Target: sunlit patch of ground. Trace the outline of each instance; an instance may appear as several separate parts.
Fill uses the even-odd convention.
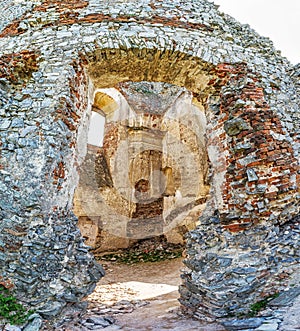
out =
[[[120,330],[129,331],[137,330],[142,331],[155,330],[159,331],[163,330],[186,331],[221,331],[225,329],[221,326],[216,324],[208,324],[182,316],[179,312],[178,291],[178,286],[181,282],[180,277],[181,269],[185,268],[180,257],[176,259],[168,260],[157,262],[140,263],[132,265],[123,264],[112,262],[105,262],[106,275],[99,283],[95,290],[88,298],[90,302],[90,309],[95,312],[100,309],[104,314],[113,314],[117,320],[115,325],[105,328],[106,331]]]
[[[127,282],[105,285],[99,285],[91,296],[90,294],[89,300],[94,301],[99,301],[103,304],[108,305],[112,305],[120,301],[127,300],[131,301],[136,300],[145,300],[154,298],[161,295],[177,291],[178,287],[176,286],[165,284],[155,284],[142,282],[132,281]]]

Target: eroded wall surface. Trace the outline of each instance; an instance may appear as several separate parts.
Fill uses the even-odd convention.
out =
[[[189,270],[184,276],[180,299],[187,312],[199,317],[203,314],[217,317],[247,312],[249,305],[265,295],[283,289],[286,285],[278,280],[284,272],[291,280],[299,268],[299,158],[299,66],[294,67],[274,49],[271,41],[258,35],[248,26],[240,24],[230,17],[218,12],[217,7],[207,1],[108,1],[5,1],[1,14],[0,51],[0,136],[1,140],[0,169],[0,254],[1,276],[15,284],[19,297],[49,319],[70,306],[81,305],[80,300],[92,291],[98,279],[103,276],[103,270],[96,264],[83,241],[72,210],[73,195],[78,181],[77,169],[85,157],[87,145],[87,134],[95,90],[102,88],[110,88],[121,82],[134,81],[163,82],[185,87],[205,109],[206,127],[206,145],[210,166],[210,198],[200,220],[200,225],[189,234],[186,264]],[[112,133],[110,144],[116,144]]]

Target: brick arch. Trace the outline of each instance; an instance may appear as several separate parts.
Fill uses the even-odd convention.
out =
[[[182,86],[195,93],[200,93],[207,88],[209,81],[216,78],[215,66],[196,57],[188,54],[173,50],[143,49],[132,48],[130,49],[97,49],[91,54],[82,55],[87,66],[88,73],[97,88],[104,88],[113,86],[122,81],[147,81],[171,83],[175,85]]]
[[[248,69],[247,64],[220,64],[215,66],[193,56],[175,51],[164,51],[152,49],[118,49],[100,49],[92,54],[81,55],[88,74],[96,88],[105,88],[114,86],[122,81],[144,81],[165,82],[184,87],[194,93],[194,103],[200,105],[205,108],[205,115],[208,121],[207,132],[207,149],[210,155],[213,175],[211,181],[216,184],[214,190],[214,207],[221,215],[222,221],[225,227],[232,231],[239,231],[265,220],[272,222],[286,222],[296,215],[298,211],[293,214],[287,215],[283,212],[286,206],[290,205],[297,194],[299,181],[297,161],[293,155],[292,146],[286,142],[282,144],[278,138],[284,134],[280,120],[270,108],[264,96],[264,91],[257,74]],[[274,206],[266,210],[264,200],[268,199]],[[283,199],[286,194],[289,199]],[[274,203],[280,199],[281,203]],[[285,172],[289,169],[290,173]]]

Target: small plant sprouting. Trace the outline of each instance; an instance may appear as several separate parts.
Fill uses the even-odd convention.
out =
[[[259,301],[255,303],[250,306],[250,311],[248,315],[249,317],[253,317],[257,315],[259,311],[265,309],[270,300],[271,300],[279,296],[279,293],[275,293],[275,294],[269,296],[264,299]]]
[[[17,302],[17,299],[12,295],[11,291],[4,286],[0,284],[0,320],[3,319],[3,320],[8,322],[13,325],[17,325],[24,324],[29,316],[34,312],[30,310],[28,312],[23,305]]]

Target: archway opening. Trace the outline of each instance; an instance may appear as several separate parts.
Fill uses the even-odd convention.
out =
[[[215,208],[226,210],[227,206],[223,202],[222,190],[225,179],[226,149],[225,136],[222,131],[223,115],[219,120],[220,108],[220,89],[228,83],[227,66],[217,68],[195,57],[178,52],[160,51],[156,49],[142,50],[98,50],[86,58],[87,72],[90,79],[89,92],[91,109],[105,116],[105,124],[103,145],[100,149],[88,152],[82,166],[79,185],[75,193],[75,213],[79,219],[79,225],[88,245],[98,244],[93,250],[95,256],[120,249],[127,249],[136,244],[143,248],[145,242],[155,240],[151,245],[167,250],[162,244],[161,239],[168,245],[175,243],[185,247],[185,234],[190,235],[190,230],[195,229],[198,219],[206,205],[215,204]],[[188,267],[183,273],[181,260],[176,272],[178,281],[176,290],[181,283],[179,273],[183,277],[189,273]],[[94,234],[92,242],[82,227]],[[82,171],[86,164],[90,164],[89,171]],[[85,212],[80,215],[76,209]],[[146,170],[142,167],[147,164]],[[83,205],[77,201],[83,201]]]
[[[98,128],[91,122],[89,134],[90,140],[96,139],[92,135],[104,129],[102,146],[88,145],[88,152],[81,169],[80,181],[74,197],[74,211],[79,219],[79,226],[84,237],[97,253],[131,247],[137,241],[156,237],[163,238],[169,243],[183,245],[185,233],[195,228],[197,224],[197,220],[205,206],[206,199],[209,192],[208,177],[209,168],[205,142],[206,119],[202,109],[193,103],[193,94],[186,89],[168,83],[142,82],[118,83],[114,88],[95,91],[93,108],[105,115],[105,125],[103,129],[99,121]]]
[[[182,253],[185,243],[185,233],[196,228],[200,216],[204,208],[210,189],[208,181],[209,165],[205,141],[206,119],[203,107],[196,103],[193,94],[185,88],[167,83],[141,81],[120,83],[109,89],[94,89],[93,109],[105,116],[103,146],[88,146],[88,152],[81,168],[80,179],[74,198],[74,211],[79,220],[79,227],[88,245],[92,246],[94,255],[102,261],[111,260],[123,260],[127,258],[127,262],[165,260],[181,256],[175,263],[177,276],[170,284],[158,285],[160,292],[155,292],[152,284],[152,294],[160,295],[167,291],[173,292],[180,282],[179,271],[182,261]],[[147,291],[149,285],[140,281],[138,285],[129,285],[141,287]],[[166,276],[165,266],[160,267],[156,266]],[[178,292],[171,295],[177,299]],[[174,265],[168,265],[174,271]],[[155,274],[161,280],[161,275]]]

